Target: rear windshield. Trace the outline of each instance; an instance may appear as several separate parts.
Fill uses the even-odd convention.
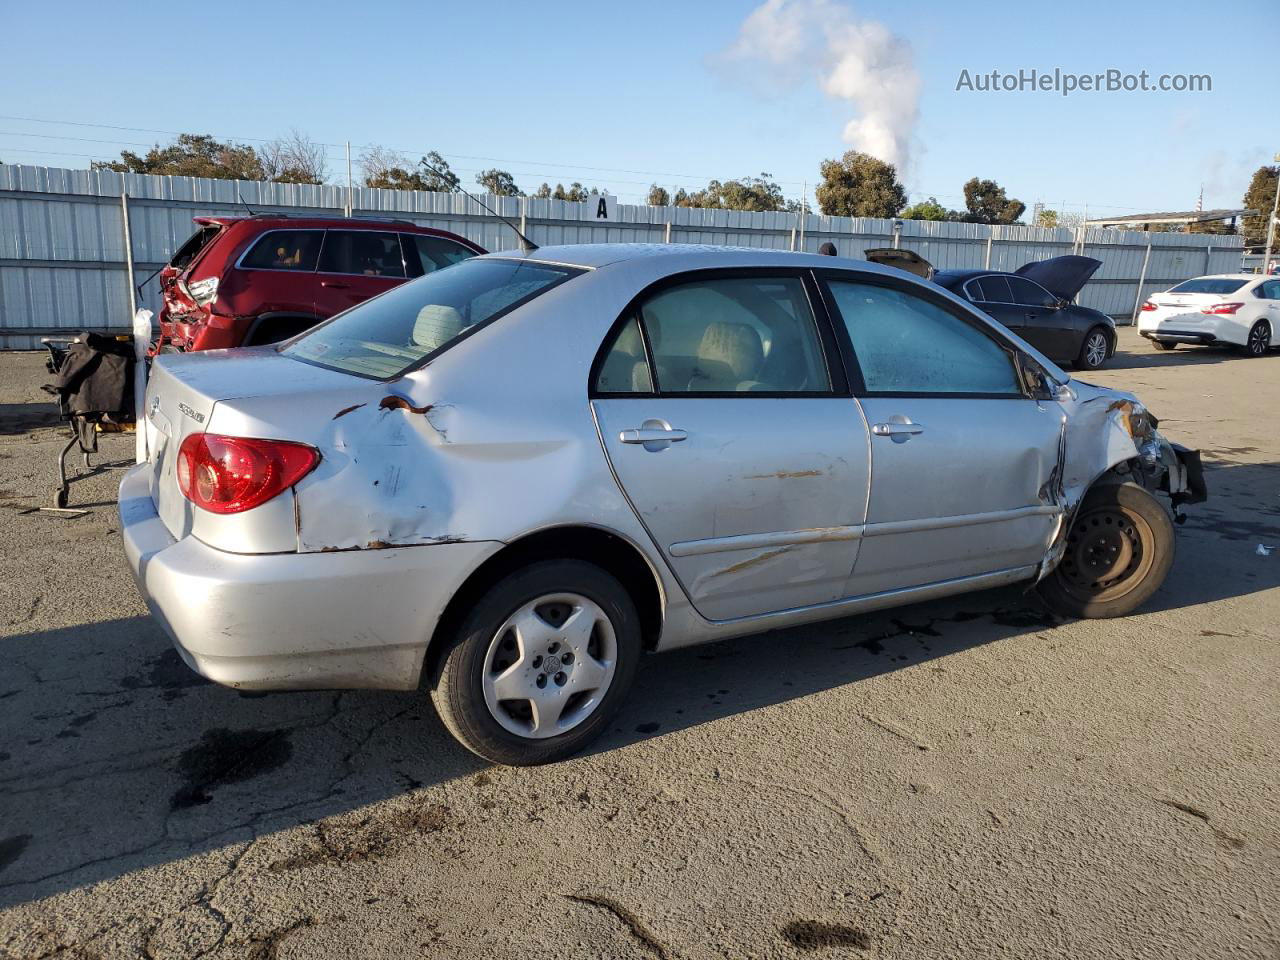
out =
[[[1196,278],[1182,283],[1170,289],[1169,293],[1202,294],[1217,294],[1222,295],[1234,293],[1242,287],[1249,281],[1232,278]]]
[[[197,256],[220,232],[222,227],[218,225],[207,225],[199,228],[182,244],[170,260],[169,265],[180,270],[190,265]]]
[[[355,307],[307,333],[284,348],[283,353],[317,365],[372,378],[385,379],[396,377],[487,323],[525,303],[582,271],[571,268],[519,260],[469,259],[410,282]]]

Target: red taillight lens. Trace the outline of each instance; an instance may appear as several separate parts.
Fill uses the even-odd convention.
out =
[[[1148,311],[1153,311],[1158,309],[1157,305],[1152,302],[1148,300],[1143,303],[1140,309],[1145,312]]]
[[[1207,307],[1201,311],[1205,314],[1228,315],[1235,314],[1244,304],[1240,302],[1231,302],[1229,303],[1223,303]]]
[[[219,514],[236,513],[251,509],[273,498],[294,485],[315,467],[320,459],[319,452],[310,446],[292,442],[196,433],[188,436],[181,445],[175,466],[180,491],[198,507]]]

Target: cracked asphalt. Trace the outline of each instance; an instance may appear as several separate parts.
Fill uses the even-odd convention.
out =
[[[119,470],[109,468],[73,484],[72,503],[90,511],[74,519],[31,511],[51,499],[52,460],[61,442],[39,355],[0,353],[0,957],[14,958],[721,957],[1280,957],[1280,551],[1259,557],[1258,543],[1280,546],[1280,354],[1254,361],[1211,350],[1155,354],[1128,329],[1112,367],[1088,379],[1137,391],[1172,439],[1204,450],[1212,499],[1188,510],[1170,580],[1141,614],[1115,621],[1055,622],[1016,590],[991,592],[649,658],[617,726],[590,754],[542,769],[491,768],[453,744],[424,695],[368,692],[247,695],[208,684],[184,668],[144,609],[122,557],[113,502]],[[131,460],[132,437],[105,437],[100,462]]]

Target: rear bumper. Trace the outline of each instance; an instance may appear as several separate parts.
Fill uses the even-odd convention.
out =
[[[1209,345],[1217,343],[1224,343],[1241,346],[1247,342],[1248,324],[1229,315],[1213,315],[1197,313],[1180,314],[1157,320],[1138,319],[1140,336],[1165,342]]]
[[[235,554],[217,550],[190,536],[176,541],[162,523],[149,496],[146,464],[129,469],[121,482],[119,509],[125,552],[142,595],[190,668],[216,682],[243,689],[371,688],[411,689],[417,686],[427,643],[445,606],[467,575],[502,545],[495,542],[465,542],[392,549],[303,554]]]
[[[1204,332],[1197,332],[1166,330],[1141,330],[1140,335],[1148,339],[1159,340],[1163,342],[1186,343],[1192,343],[1206,345],[1214,343],[1218,341],[1216,334]]]

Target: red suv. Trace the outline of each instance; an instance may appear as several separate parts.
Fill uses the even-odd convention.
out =
[[[304,218],[272,214],[243,217],[196,217],[197,230],[159,273],[164,304],[160,313],[160,337],[154,352],[187,351],[266,344],[284,340],[352,306],[406,281],[487,251],[462,237],[400,220],[336,218]]]

